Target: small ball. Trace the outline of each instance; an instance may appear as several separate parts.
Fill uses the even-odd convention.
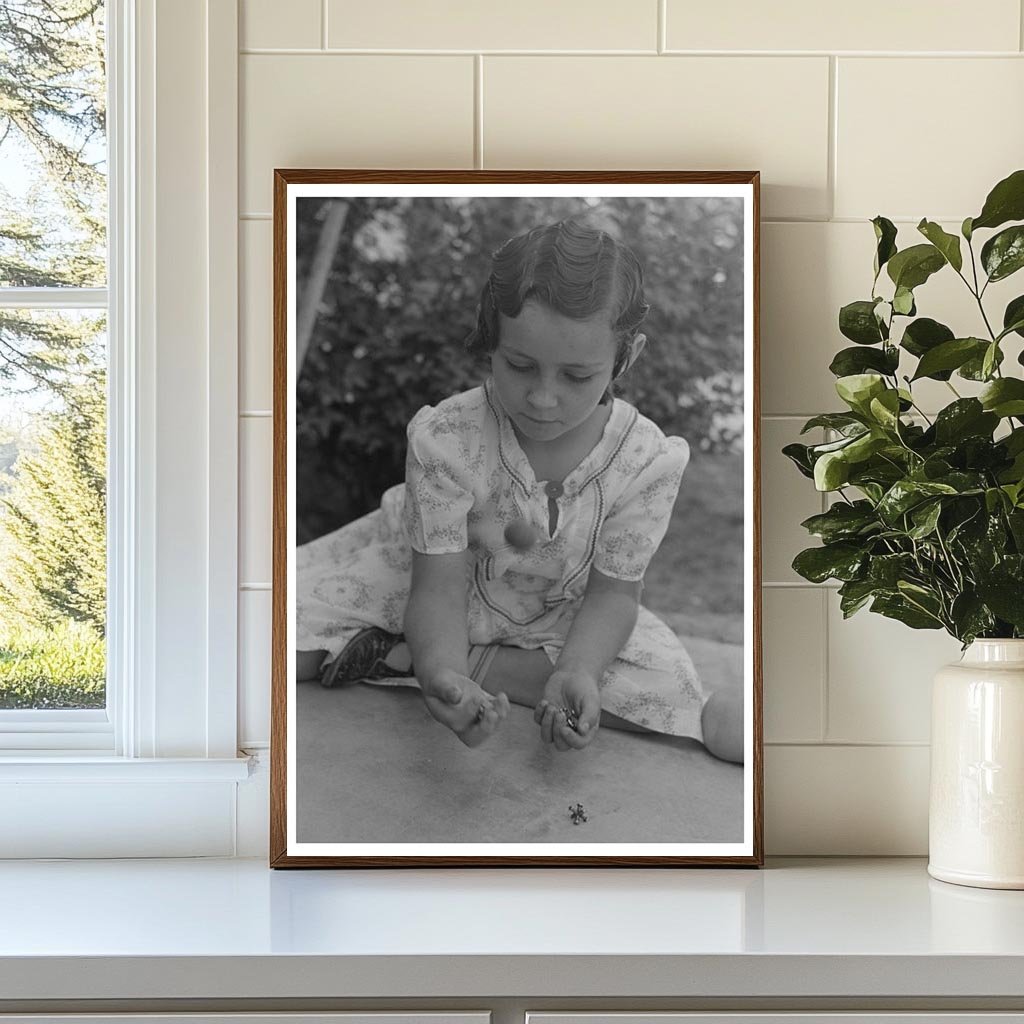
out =
[[[521,551],[526,551],[532,548],[537,542],[537,532],[531,524],[523,519],[517,519],[507,525],[504,531],[505,540],[513,547]]]

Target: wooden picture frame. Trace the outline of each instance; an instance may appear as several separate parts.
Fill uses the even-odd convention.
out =
[[[759,172],[607,172],[304,170],[275,170],[274,225],[273,585],[270,865],[276,867],[761,865],[763,861],[759,367]],[[359,625],[376,624],[375,601],[393,630],[405,608],[398,590],[375,592],[372,565],[407,580],[415,550],[422,550],[420,476],[446,459],[421,457],[415,439],[406,489],[401,466],[411,417],[444,440],[427,407],[461,410],[448,433],[492,431],[473,451],[501,494],[511,436],[523,441],[517,459],[544,447],[525,435],[501,382],[510,373],[530,403],[551,399],[557,415],[587,381],[533,348],[510,364],[504,347],[466,370],[461,344],[487,302],[511,336],[521,313],[501,314],[489,258],[507,237],[569,219],[586,239],[607,228],[596,252],[627,245],[643,267],[648,351],[620,380],[626,397],[609,401],[605,426],[590,453],[600,469],[567,493],[549,491],[550,534],[490,541],[482,522],[506,514],[463,482],[458,493],[472,503],[454,526],[467,577],[468,638],[481,631],[474,612],[474,571],[511,588],[541,578],[544,614],[560,600],[578,610],[584,597],[566,581],[524,573],[557,543],[561,521],[573,552],[573,501],[620,487],[593,516],[581,585],[610,576],[627,589],[635,575],[608,568],[611,548],[626,536],[650,547],[660,528],[669,531],[637,587],[659,622],[643,617],[611,667],[640,644],[630,668],[601,675],[602,723],[591,738],[569,731],[586,704],[549,711],[546,737],[527,698],[505,710],[501,698],[480,695],[468,678],[457,707],[477,699],[477,721],[499,727],[480,746],[469,746],[437,720],[406,670],[413,648],[375,633],[350,646]],[[634,492],[597,473],[629,475],[626,448],[643,461],[647,445],[679,451],[680,422],[689,435],[690,459],[670,518],[657,518],[650,488]],[[518,688],[552,671],[531,645],[567,642],[521,624],[520,644],[481,640],[469,653],[467,675],[483,681],[500,661]],[[526,337],[547,346],[555,328],[573,331],[585,320],[526,298],[539,319]],[[338,681],[364,669],[356,648],[403,685],[318,685],[309,673]],[[357,592],[359,616],[332,615],[338,600]],[[665,665],[639,640],[641,626],[667,650]],[[637,330],[613,325],[613,344],[634,346]],[[742,766],[713,757],[708,749],[742,750]],[[690,683],[680,645],[691,655],[703,682]],[[625,510],[646,528],[617,534]],[[609,310],[619,299],[586,298]],[[338,660],[322,644],[345,644]],[[538,467],[535,487],[548,487]]]

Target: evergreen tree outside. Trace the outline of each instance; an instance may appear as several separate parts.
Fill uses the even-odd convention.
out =
[[[0,708],[102,707],[105,703],[106,555],[106,392],[103,317],[94,312],[36,310],[5,296],[5,289],[56,288],[63,293],[106,286],[106,71],[103,0],[0,0],[0,422],[20,423],[19,430],[0,433]]]

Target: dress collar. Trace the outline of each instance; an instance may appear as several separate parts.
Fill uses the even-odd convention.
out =
[[[606,471],[623,446],[637,419],[637,410],[627,402],[613,397],[611,411],[598,441],[587,455],[562,481],[566,494],[573,496]],[[511,419],[501,402],[491,376],[483,384],[487,402],[497,422],[499,457],[505,470],[526,495],[531,495],[537,484],[536,475],[518,441]]]

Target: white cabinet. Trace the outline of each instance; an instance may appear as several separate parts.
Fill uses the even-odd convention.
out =
[[[213,1013],[119,1014],[114,1013],[92,1014],[52,1014],[12,1015],[0,1014],[0,1024],[490,1024],[491,1016],[489,1012],[376,1012],[357,1012],[313,1013]]]
[[[659,1012],[639,1013],[618,1012],[598,1013],[552,1013],[546,1012],[526,1013],[526,1024],[1024,1024],[1024,1013],[931,1012],[927,1013],[845,1012],[790,1012],[710,1013],[706,1012],[688,1013]]]

